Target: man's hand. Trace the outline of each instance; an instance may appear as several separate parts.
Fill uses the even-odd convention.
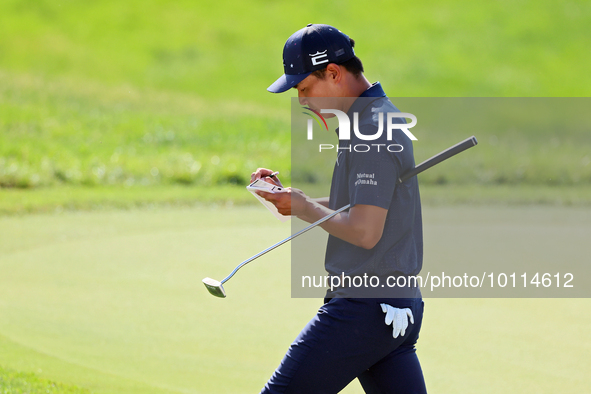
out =
[[[277,186],[283,187],[278,177],[276,176],[271,177],[269,176],[275,172],[271,170],[263,168],[258,168],[255,172],[251,173],[251,179],[250,181],[251,183],[258,179],[261,179],[266,182],[273,184]]]
[[[348,212],[342,212],[320,225],[325,230],[330,234],[354,245],[368,250],[374,248],[382,237],[384,226],[388,211],[387,209],[371,205],[358,204],[350,208]],[[312,223],[334,212],[328,206],[328,198],[317,201],[309,197],[300,190],[288,187],[279,193],[269,193],[257,191],[258,195],[275,205],[280,214],[296,216],[302,220]],[[260,179],[272,184],[283,187],[280,181],[275,177],[268,177],[273,173],[271,169],[260,168],[251,174],[251,182]]]
[[[387,304],[382,303],[381,306],[383,312],[386,313],[385,322],[386,326],[387,325],[393,324],[393,338],[397,338],[399,334],[404,337],[405,331],[408,326],[408,319],[410,319],[410,323],[414,325],[414,318],[412,312],[409,308],[399,309],[400,308],[395,308]]]
[[[305,212],[308,197],[301,190],[293,188],[285,188],[283,192],[275,193],[270,193],[259,191],[256,192],[266,200],[272,202],[277,208],[279,213],[283,215],[292,215],[299,216]]]

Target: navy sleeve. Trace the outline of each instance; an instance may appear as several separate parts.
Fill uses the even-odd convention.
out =
[[[376,151],[376,147],[372,146],[373,150],[369,152],[353,152],[349,155],[350,159],[349,168],[349,187],[350,201],[351,207],[358,204],[378,206],[387,210],[390,206],[399,173],[397,162],[390,156],[394,153],[387,152],[385,147],[381,147],[379,152]]]

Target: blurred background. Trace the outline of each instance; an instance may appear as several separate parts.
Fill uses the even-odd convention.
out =
[[[271,1],[142,1],[4,0],[0,2],[0,387],[10,393],[32,387],[42,392],[150,393],[257,392],[271,374],[291,341],[318,307],[319,300],[291,300],[289,294],[289,247],[235,278],[228,300],[210,299],[199,282],[205,275],[221,280],[236,264],[289,233],[289,225],[280,225],[243,189],[256,167],[279,169],[284,184],[291,184],[290,99],[296,92],[274,95],[265,90],[282,72],[282,49],[287,37],[310,22],[332,24],[353,38],[370,82],[380,81],[390,97],[588,97],[591,90],[591,2],[580,0],[554,1],[435,2]],[[481,144],[451,165],[460,173],[435,169],[420,179],[425,207],[426,259],[453,253],[450,234],[472,235],[474,254],[491,237],[479,237],[478,228],[502,221],[505,238],[491,239],[523,258],[532,258],[518,240],[525,233],[548,246],[565,230],[579,248],[574,256],[584,256],[589,251],[584,240],[591,228],[588,214],[591,203],[591,132],[558,126],[539,133],[534,129],[473,132]],[[521,392],[532,387],[539,392],[588,390],[589,317],[586,300],[434,300],[431,317],[426,317],[421,354],[429,388],[436,392]],[[417,162],[459,141],[457,136],[436,135],[415,146]],[[561,311],[560,335],[547,320],[550,308]],[[554,334],[571,339],[560,348],[548,347]],[[507,341],[493,339],[501,332]],[[359,385],[346,389],[360,393]]]
[[[256,1],[219,1],[215,5],[205,2],[27,1],[5,0],[0,6],[0,157],[1,212],[52,210],[57,207],[90,208],[95,205],[128,206],[153,202],[188,202],[200,200],[241,199],[242,190],[226,186],[245,185],[253,168],[260,166],[279,168],[288,184],[290,179],[289,132],[289,99],[295,92],[276,96],[265,90],[282,72],[282,47],[287,37],[309,22],[333,24],[357,41],[356,52],[364,63],[369,80],[381,81],[390,97],[569,97],[588,96],[591,84],[588,24],[591,10],[585,1],[560,1],[475,4],[459,1],[446,4],[377,2],[365,7],[346,2],[301,3]],[[517,178],[511,171],[517,164],[509,160],[498,164],[503,176],[492,177],[474,173],[472,179],[482,184],[545,184],[543,174]],[[580,149],[571,158],[583,169],[585,185],[591,180],[591,157]],[[526,149],[541,150],[549,141],[532,133],[524,137]],[[589,144],[588,135],[580,134],[562,144],[566,150]],[[497,147],[484,137],[480,151],[487,155]],[[561,172],[573,171],[572,163],[560,161]],[[517,154],[523,146],[509,146],[505,147]]]

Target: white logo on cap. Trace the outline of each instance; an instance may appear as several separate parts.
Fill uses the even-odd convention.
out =
[[[326,50],[322,52],[318,51],[317,53],[308,55],[312,57],[312,63],[313,65],[317,65],[328,62],[327,55],[327,50]]]

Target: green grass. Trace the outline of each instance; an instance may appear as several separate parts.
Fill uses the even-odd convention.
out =
[[[89,391],[75,386],[65,385],[54,382],[40,377],[33,373],[16,372],[9,369],[6,369],[0,366],[0,392],[3,394],[80,394],[89,393]]]
[[[591,3],[582,1],[417,2],[403,4],[381,1],[364,8],[354,1],[318,2],[221,1],[93,1],[8,0],[0,2],[0,243],[0,361],[0,384],[7,382],[21,392],[37,387],[44,393],[59,387],[62,392],[141,393],[257,392],[278,363],[286,347],[318,306],[317,300],[290,300],[286,249],[243,272],[228,289],[232,297],[221,302],[208,296],[199,281],[204,276],[220,277],[250,250],[254,253],[289,232],[259,206],[224,210],[215,207],[257,203],[242,187],[257,166],[278,168],[287,184],[291,182],[289,99],[294,93],[271,95],[264,90],[281,72],[281,50],[287,36],[310,22],[331,23],[357,40],[356,53],[363,59],[369,80],[380,80],[391,97],[590,96],[590,40]],[[556,232],[568,228],[579,239],[581,225],[572,216],[582,212],[564,205],[589,205],[589,132],[556,124],[551,129],[478,131],[479,149],[421,176],[423,199],[435,217],[426,216],[426,227],[435,229],[427,247],[431,257],[454,256],[450,234],[461,233],[464,241],[485,249],[489,242],[474,235],[493,218],[506,220],[519,236],[506,239],[505,250],[520,255],[519,237],[531,230],[522,225],[534,216],[558,221],[560,225],[539,235],[546,245],[554,245]],[[419,351],[430,390],[437,392],[581,392],[587,390],[585,369],[589,351],[587,300],[429,300]],[[460,128],[437,134],[424,134],[416,151],[420,161],[468,135]],[[568,325],[560,327],[561,344],[547,340],[558,332],[547,310],[559,310]],[[478,204],[476,210],[444,207],[451,203]],[[467,216],[482,221],[467,228],[456,220]],[[541,212],[522,207],[533,202],[546,204]],[[356,383],[345,392],[360,393]],[[137,208],[122,212],[106,208]],[[530,258],[544,258],[532,250]],[[583,241],[569,249],[580,250]]]
[[[215,2],[180,0],[173,5],[161,0],[123,2],[106,0],[89,3],[69,0],[58,3],[49,1],[5,0],[0,7],[0,34],[10,38],[0,44],[0,67],[12,71],[46,75],[69,75],[113,85],[128,84],[133,86],[184,92],[207,98],[226,99],[271,103],[278,100],[263,90],[281,73],[281,50],[287,37],[310,22],[333,24],[357,40],[356,52],[365,61],[370,78],[384,82],[394,96],[588,96],[591,81],[587,71],[591,57],[587,49],[591,42],[586,30],[591,16],[591,7],[586,1],[535,1],[477,3],[460,0],[435,5],[427,0],[397,5],[385,0],[374,2],[371,7],[361,7],[353,1],[319,3],[307,0],[295,8],[291,2],[270,2],[263,0],[240,2],[226,0]]]
[[[20,189],[16,188],[2,190],[0,202],[0,215],[9,215],[48,212],[126,209],[141,207],[151,209],[166,207],[217,206],[250,205],[259,206],[259,202],[241,186],[226,185],[209,188],[177,185],[134,186],[130,187],[104,186],[85,187],[81,186],[66,186],[50,188]],[[421,189],[421,198],[424,206],[460,205],[485,206],[525,206],[534,204],[562,206],[589,206],[591,202],[591,186],[500,185],[440,185],[422,184]],[[318,184],[297,184],[311,197],[327,196],[326,187]]]
[[[291,177],[289,151],[289,95],[270,95],[264,90],[281,72],[281,49],[286,37],[310,21],[332,23],[357,40],[357,54],[364,60],[369,80],[381,80],[390,96],[587,96],[591,89],[589,39],[586,28],[591,21],[591,8],[586,1],[500,2],[481,4],[459,1],[436,6],[427,1],[400,5],[382,1],[361,9],[353,2],[301,4],[296,11],[290,2],[204,2],[129,1],[124,3],[104,0],[91,3],[11,0],[0,3],[0,34],[7,39],[0,41],[0,188],[60,187],[64,185],[188,185],[209,186],[246,183],[249,173],[259,166],[279,168],[288,184]],[[565,182],[569,184],[589,183],[588,134],[556,128],[540,133],[533,128],[516,134],[507,127],[494,131],[478,130],[482,142],[474,165],[453,164],[454,176],[426,175],[423,183],[472,183],[497,184]],[[466,136],[461,128],[436,135],[423,133],[417,156],[436,152]]]
[[[250,172],[259,166],[278,168],[286,185],[291,183],[291,169],[315,174],[318,182],[328,183],[333,164],[333,155],[306,154],[302,159],[294,155],[290,163],[290,135],[285,120],[255,104],[224,103],[217,105],[180,93],[159,94],[155,91],[125,90],[121,88],[104,88],[93,84],[75,83],[66,79],[52,82],[25,76],[15,77],[0,73],[0,129],[0,186],[4,186],[4,207],[10,200],[6,188],[40,189],[29,201],[54,188],[80,186],[89,187],[84,194],[97,193],[96,199],[108,200],[111,196],[99,194],[120,185],[128,189],[153,190],[152,186],[195,186],[203,189],[228,185],[244,186],[248,181]],[[531,124],[532,114],[548,108],[548,101],[525,102],[515,100],[515,106],[529,104],[529,116],[525,122],[510,112],[501,118],[513,126],[504,128],[494,121],[493,111],[483,111],[482,105],[465,119],[442,122],[435,111],[422,119],[421,139],[415,143],[416,161],[421,161],[471,134],[478,135],[479,146],[420,176],[422,185],[449,185],[474,184],[491,187],[508,185],[561,186],[582,187],[581,196],[591,182],[590,140],[586,121],[579,118],[585,111],[575,111],[568,100],[554,106],[556,114],[572,111],[560,128],[556,127],[557,116],[540,117]],[[399,99],[401,105],[422,110],[425,105],[433,105],[433,100]],[[514,104],[507,102],[501,106],[505,111]],[[228,116],[220,117],[215,111],[221,111]],[[303,176],[295,177],[297,187]],[[170,195],[180,188],[171,187]],[[464,101],[464,107],[475,101]],[[119,194],[131,195],[122,189]],[[7,210],[21,210],[19,206]]]
[[[257,206],[222,209],[210,207],[24,215],[0,218],[0,364],[25,373],[42,371],[42,378],[84,388],[94,393],[238,393],[257,392],[275,369],[288,346],[319,306],[320,299],[290,299],[290,246],[282,247],[242,269],[226,286],[228,299],[211,298],[200,281],[205,276],[221,279],[239,262],[288,235],[291,226],[275,220],[264,208]],[[589,299],[427,299],[424,324],[417,347],[430,391],[454,393],[586,392],[588,384],[589,323]],[[561,261],[584,263],[590,221],[587,208],[543,207],[449,207],[425,208],[425,272],[454,261],[481,262],[493,267],[497,258],[507,263]],[[559,311],[561,322],[558,328],[549,311]],[[358,383],[353,383],[345,393],[361,393]],[[547,340],[560,334],[560,341]]]
[[[106,88],[94,83],[88,84],[65,80],[50,82],[27,76],[0,73],[0,186],[26,188],[41,186],[78,185],[125,185],[184,184],[201,185],[246,184],[253,169],[261,162],[269,166],[289,167],[284,164],[289,162],[289,132],[285,128],[279,133],[281,123],[274,114],[264,114],[264,108],[254,105],[227,102],[219,105],[206,104],[202,99],[180,94],[138,91],[133,88]],[[257,162],[247,151],[256,152]]]
[[[254,197],[242,187],[225,185],[212,188],[204,188],[175,185],[140,186],[128,187],[106,186],[84,187],[69,186],[50,188],[38,188],[30,190],[16,189],[3,190],[0,202],[0,215],[80,210],[123,209],[138,207],[154,208],[168,206],[223,205],[221,206],[233,205],[258,204]]]

